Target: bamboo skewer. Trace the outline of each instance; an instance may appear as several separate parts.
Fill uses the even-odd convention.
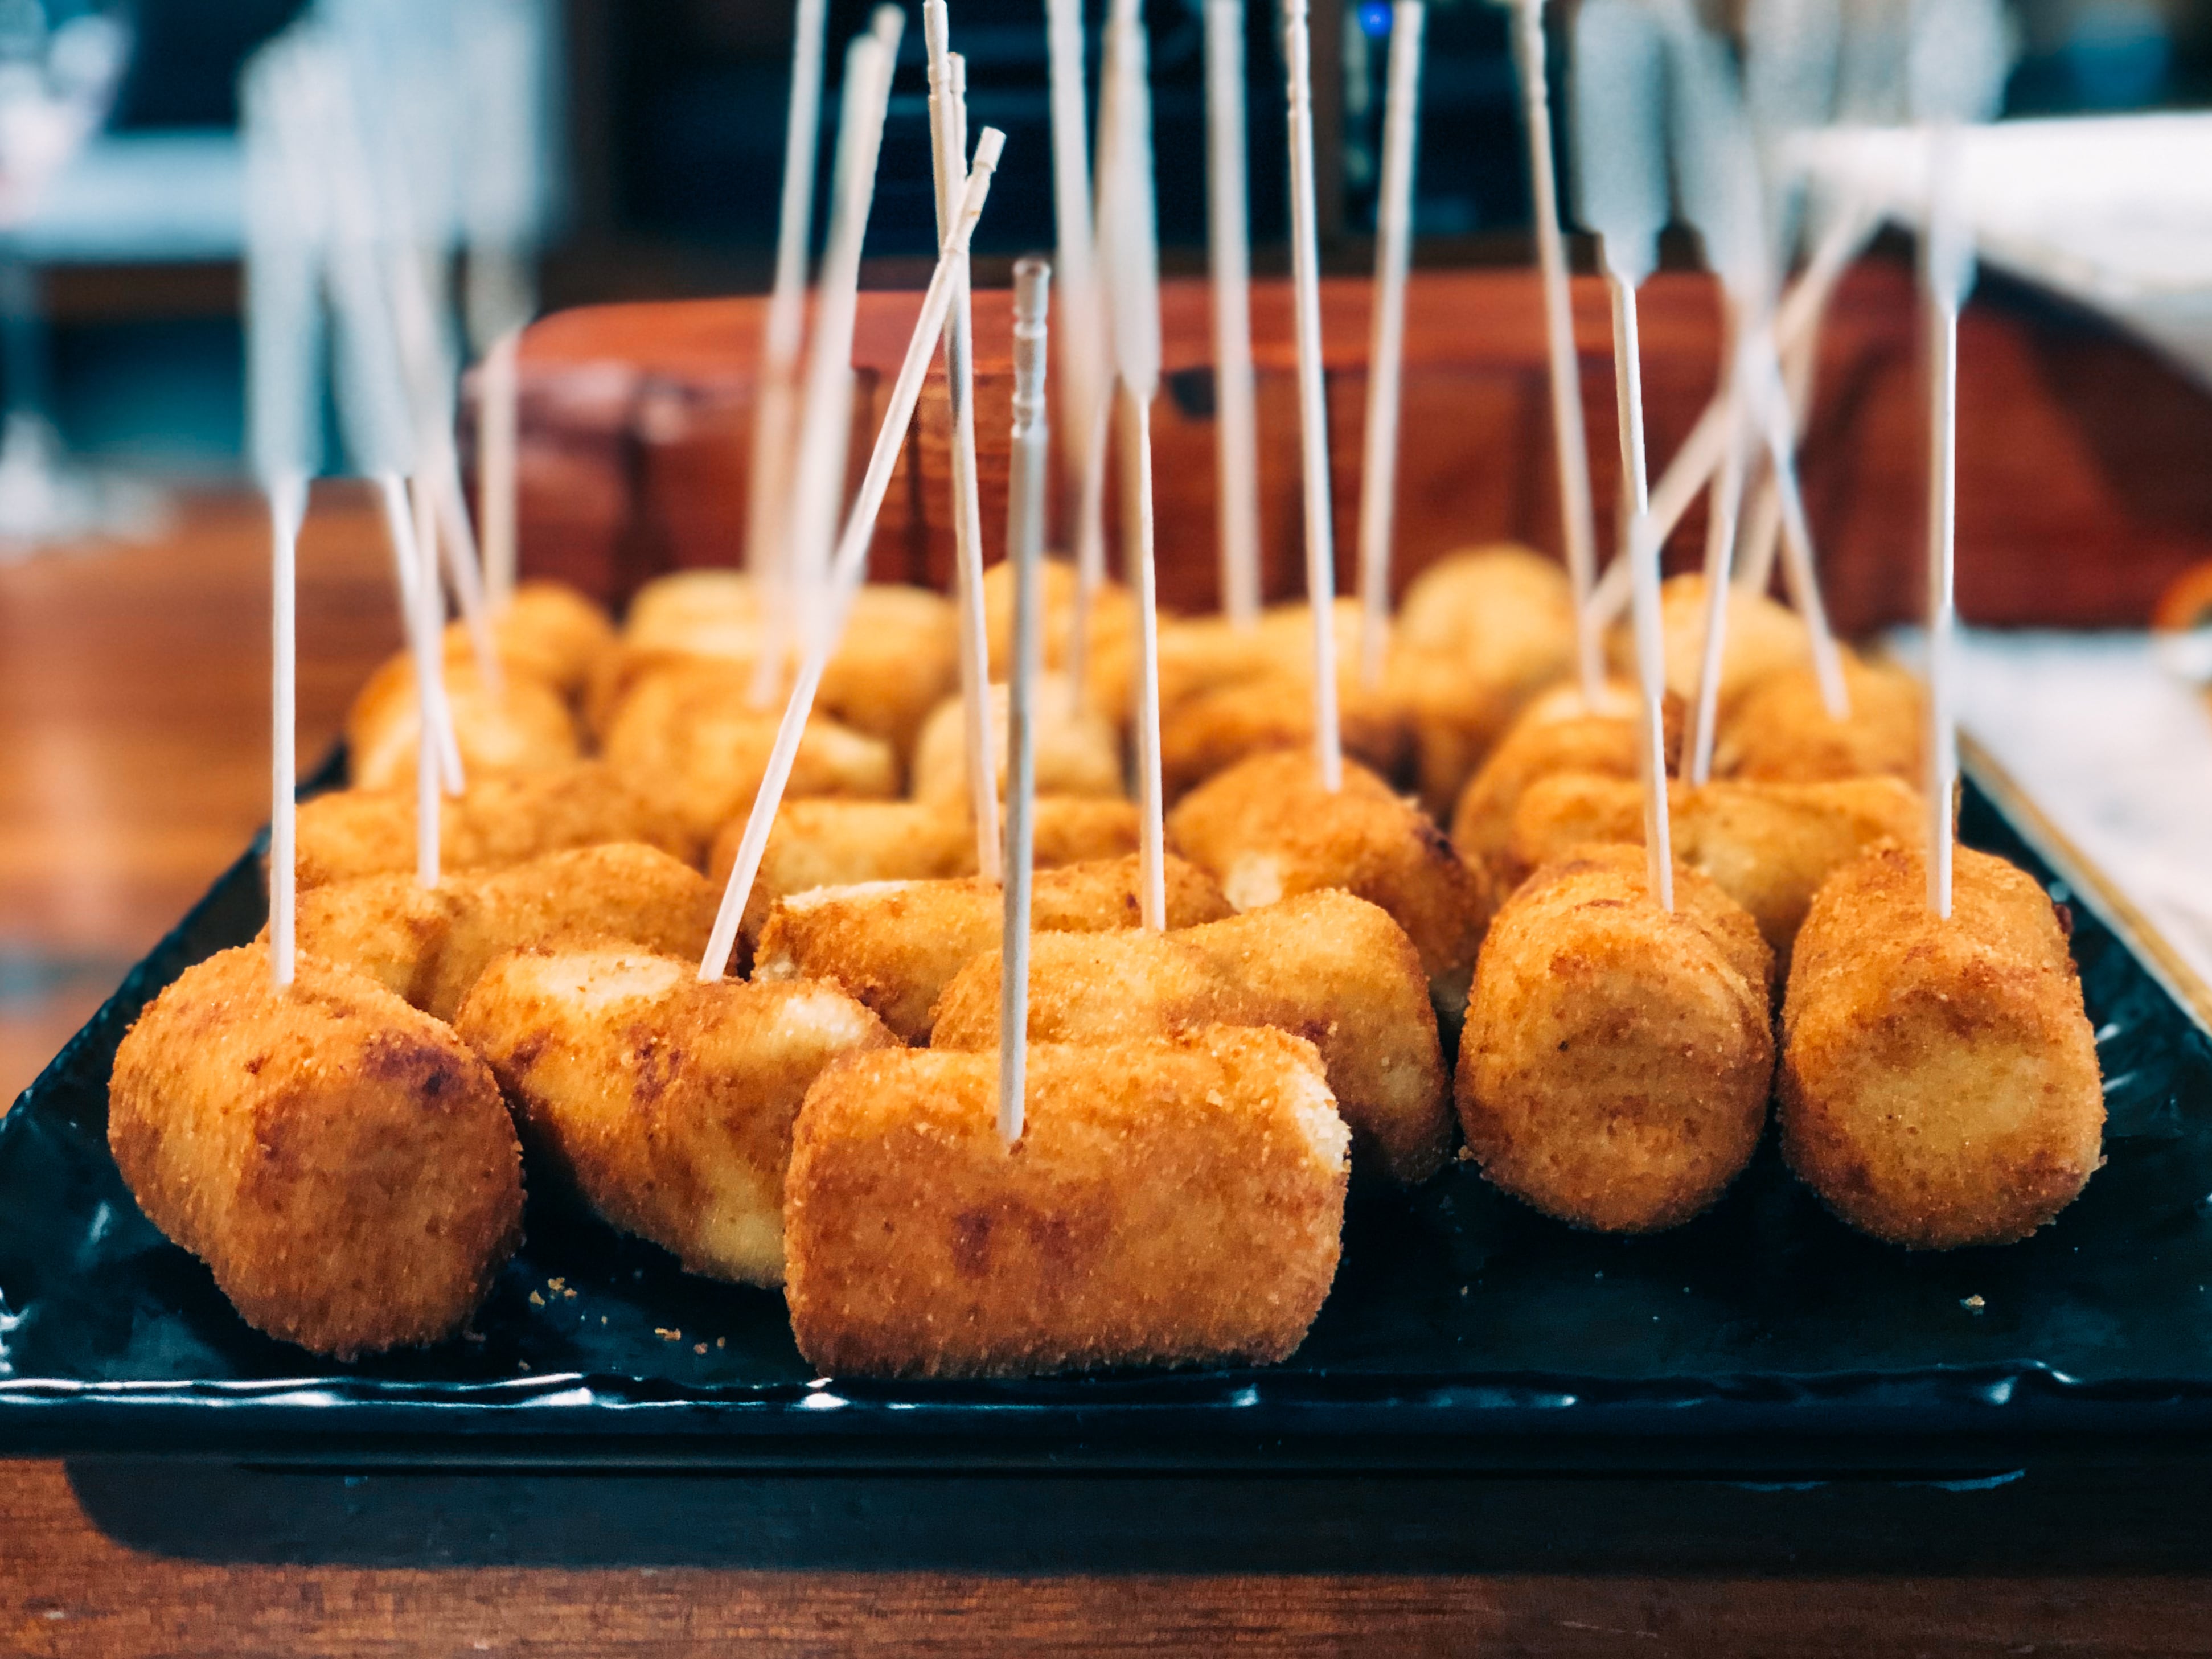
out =
[[[786,558],[792,443],[797,379],[804,327],[808,250],[827,27],[827,0],[797,0],[775,275],[764,321],[751,445],[744,556],[746,566],[758,581],[770,562]]]
[[[1404,343],[1406,295],[1410,254],[1421,48],[1426,12],[1424,0],[1395,0],[1393,12],[1381,179],[1358,543],[1361,619],[1359,670],[1362,685],[1372,690],[1382,682],[1391,601],[1392,537]]]
[[[886,409],[862,483],[831,562],[826,601],[805,643],[801,664],[753,804],[698,976],[707,982],[721,977],[736,943],[737,933],[824,668],[866,572],[869,544],[926,375],[951,307],[957,270],[982,210],[1004,143],[1004,133],[987,126],[980,137],[959,215],[942,250]]]
[[[1214,353],[1220,584],[1224,612],[1237,628],[1256,625],[1261,605],[1255,386],[1251,343],[1244,70],[1244,0],[1205,0],[1209,225]]]
[[[1334,574],[1327,416],[1320,322],[1318,252],[1315,191],[1310,46],[1306,0],[1285,0],[1285,53],[1286,61],[1292,255],[1301,427],[1306,579],[1312,623],[1314,738],[1316,762],[1323,787],[1331,793],[1341,788],[1342,773],[1334,628]]]
[[[1000,1058],[998,1123],[1001,1138],[1010,1146],[1020,1140],[1024,1121],[1036,764],[1035,704],[1042,667],[1038,611],[1048,441],[1045,392],[1050,268],[1043,260],[1028,258],[1015,266],[1013,306],[1014,370],[1007,545],[1015,575],[1014,647],[1009,690],[1009,765],[1001,961]]]
[[[964,256],[957,270],[945,344],[952,447],[953,520],[956,554],[955,583],[965,760],[979,873],[986,881],[998,881],[1003,873],[997,776],[990,708],[988,634],[983,606],[981,537],[973,403],[972,324],[968,269]],[[948,235],[965,178],[964,62],[949,49],[949,15],[945,0],[924,0],[923,20],[929,64],[929,99],[939,239]]]
[[[1515,0],[1513,39],[1518,64],[1529,148],[1532,201],[1544,302],[1555,458],[1561,494],[1563,530],[1577,620],[1577,664],[1585,702],[1595,708],[1603,684],[1602,620],[1596,608],[1595,538],[1579,370],[1576,353],[1565,248],[1560,228],[1542,15],[1543,0]]]

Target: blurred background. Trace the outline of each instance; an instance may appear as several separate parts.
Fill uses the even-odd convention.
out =
[[[70,453],[166,475],[214,479],[239,472],[241,407],[237,256],[241,227],[234,84],[240,62],[301,9],[288,0],[136,0],[123,11],[136,37],[109,122],[58,178],[21,238],[51,328],[49,403]],[[566,0],[558,58],[565,216],[541,273],[545,305],[764,290],[769,275],[788,80],[792,8],[775,0]],[[1516,263],[1528,258],[1525,167],[1504,9],[1483,0],[1455,0],[1431,9],[1424,75],[1417,224],[1423,264]],[[2016,0],[2021,52],[2005,99],[2007,115],[2196,107],[2212,101],[2212,4],[2206,0]],[[1050,243],[1052,228],[1041,0],[962,0],[957,23],[970,66],[973,118],[1007,131],[1009,148],[978,248],[1002,257]],[[1389,8],[1384,0],[1314,7],[1320,227],[1331,269],[1369,268]],[[1200,10],[1188,0],[1148,0],[1164,260],[1169,270],[1202,270],[1205,219]],[[890,115],[864,283],[918,285],[932,246],[921,40],[909,28]],[[1250,195],[1257,271],[1285,268],[1282,70],[1273,7],[1254,3],[1248,15]],[[829,39],[842,41],[863,26],[872,0],[832,0]],[[840,54],[831,52],[817,190],[826,197]],[[1104,3],[1086,6],[1086,63],[1095,78]],[[7,16],[28,0],[0,0],[0,36]]]

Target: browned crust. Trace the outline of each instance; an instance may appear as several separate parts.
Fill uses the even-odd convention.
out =
[[[1926,720],[1920,684],[1905,671],[1892,665],[1869,663],[1846,653],[1842,665],[1850,710],[1847,720],[1835,721],[1826,712],[1816,679],[1809,667],[1788,668],[1767,676],[1747,689],[1717,733],[1714,759],[1716,775],[1774,782],[1803,782],[1886,774],[1917,786],[1925,775],[1924,744]]]
[[[781,1200],[793,1121],[811,1080],[836,1055],[895,1042],[878,1019],[830,987],[800,981],[769,985],[697,981],[695,964],[616,946],[527,949],[499,957],[479,979],[457,1017],[458,1032],[488,1062],[515,1109],[533,1160],[542,1160],[612,1224],[672,1249],[691,1273],[770,1286],[782,1282]],[[642,980],[639,994],[616,994],[623,981]]]
[[[1024,1136],[1009,1150],[995,1130],[996,1054],[908,1050],[861,1054],[832,1065],[811,1090],[797,1124],[785,1209],[793,1331],[808,1362],[833,1375],[1017,1376],[1109,1364],[1275,1363],[1296,1350],[1328,1292],[1338,1263],[1346,1179],[1343,1144],[1311,1047],[1274,1030],[1211,1029],[1179,1040],[1095,1048],[1033,1048]]]
[[[1875,776],[1804,784],[1718,781],[1704,786],[1670,784],[1671,847],[1676,860],[1710,877],[1753,915],[1785,973],[1796,933],[1818,890],[1832,871],[1879,841],[1910,842],[1921,831],[1925,811],[1919,793],[1894,777]],[[1644,842],[1643,790],[1634,781],[1563,773],[1538,780],[1522,795],[1513,817],[1509,856],[1501,867],[1516,885],[1528,870],[1588,842]]]
[[[1164,798],[1171,803],[1215,775],[1255,753],[1310,749],[1314,738],[1311,674],[1273,672],[1200,691],[1162,714],[1161,751]],[[1410,731],[1403,708],[1384,690],[1364,692],[1348,678],[1340,694],[1340,737],[1345,753],[1387,777],[1404,770],[1410,750]]]
[[[1347,761],[1340,791],[1325,791],[1310,754],[1279,753],[1256,756],[1217,776],[1182,800],[1169,817],[1168,833],[1179,852],[1219,882],[1231,900],[1243,909],[1305,892],[1338,887],[1382,908],[1407,932],[1419,954],[1440,1016],[1456,1017],[1493,901],[1482,877],[1465,866],[1437,826],[1417,805],[1397,796],[1373,773]]]
[[[1478,967],[1460,1057],[1455,1097],[1469,1148],[1490,1180],[1540,1210],[1576,1224],[1606,1231],[1649,1232],[1680,1224],[1708,1206],[1748,1162],[1763,1128],[1774,1056],[1769,1018],[1771,957],[1750,917],[1701,875],[1676,871],[1676,912],[1662,913],[1646,896],[1641,848],[1589,847],[1537,871],[1498,915]]]
[[[1401,930],[1380,908],[1339,890],[1304,895],[1240,916],[1171,933],[1038,934],[1031,943],[1029,1034],[1032,1042],[1096,1044],[1178,1035],[1211,1024],[1270,1025],[1314,1042],[1358,1154],[1401,1183],[1419,1182],[1442,1165],[1452,1125],[1438,1029],[1417,953]],[[978,956],[948,986],[939,1003],[931,1045],[976,1051],[997,1046],[1000,1036],[1000,953]]]
[[[289,993],[275,990],[265,951],[251,945],[224,951],[185,971],[149,1008],[121,1043],[110,1086],[109,1146],[139,1206],[163,1233],[204,1260],[244,1319],[263,1332],[339,1358],[443,1340],[462,1327],[520,1240],[522,1193],[519,1145],[491,1075],[447,1029],[359,975],[304,957]]]
[[[445,664],[444,684],[465,774],[554,769],[574,763],[580,755],[580,738],[568,704],[557,689],[518,663],[507,663],[497,690],[482,678],[473,654],[465,653]],[[350,779],[356,788],[390,788],[410,782],[417,766],[419,738],[416,674],[411,657],[404,652],[387,659],[369,677],[349,708],[345,725]]]
[[[2008,1243],[2034,1231],[2071,1202],[2099,1165],[2104,1113],[2095,1043],[2061,922],[2044,890],[2005,861],[1962,848],[1954,850],[1954,915],[1946,923],[1927,907],[1923,856],[1915,848],[1887,845],[1838,868],[1820,891],[1799,936],[1784,1004],[1780,1117],[1783,1151],[1795,1170],[1840,1218],[1875,1237],[1916,1249]]]
[[[810,977],[834,982],[876,1012],[905,1042],[927,1042],[942,989],[969,960],[1000,943],[1004,900],[997,884],[965,878],[817,891],[799,901],[781,900],[769,915],[756,951],[757,972],[765,977]],[[1139,926],[1141,920],[1141,875],[1137,858],[1083,863],[1038,872],[1032,893],[1032,927],[1036,932],[1091,932]],[[1230,908],[1212,881],[1183,860],[1170,858],[1165,867],[1168,925],[1179,928],[1227,916]]]
[[[667,813],[599,763],[586,762],[553,770],[472,778],[462,795],[442,802],[441,824],[441,865],[448,872],[501,868],[566,848],[623,842],[644,842],[692,863],[702,845]],[[415,803],[412,787],[403,790],[344,790],[318,796],[301,804],[297,821],[297,880],[301,890],[369,875],[411,872],[416,867]]]

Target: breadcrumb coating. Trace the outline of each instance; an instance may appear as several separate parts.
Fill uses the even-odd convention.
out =
[[[1921,685],[1909,672],[1893,665],[1868,663],[1845,653],[1842,662],[1850,713],[1842,722],[1829,718],[1810,668],[1789,669],[1765,677],[1747,691],[1716,734],[1714,775],[1767,782],[1808,782],[1885,774],[1917,786],[1926,775],[1923,738],[1927,722]]]
[[[1763,1131],[1773,1066],[1770,952],[1749,915],[1707,878],[1687,868],[1675,871],[1675,912],[1662,912],[1647,893],[1642,848],[1612,845],[1583,848],[1538,870],[1498,913],[1483,951],[1469,1004],[1455,1083],[1458,1109],[1470,1151],[1491,1182],[1554,1218],[1597,1231],[1638,1234],[1679,1225],[1710,1206],[1748,1162]]]
[[[2014,1242],[2048,1223],[2078,1195],[2100,1164],[2104,1113],[2098,1055],[2062,918],[2039,883],[2001,859],[1955,848],[1952,917],[1939,920],[1927,904],[1924,855],[1916,846],[1875,847],[1837,870],[1821,888],[1798,935],[1784,1002],[1779,1117],[1785,1158],[1834,1212],[1862,1231],[1911,1249],[1945,1249]]]
[[[1438,1014],[1449,1022],[1458,1016],[1492,902],[1481,876],[1464,865],[1434,823],[1415,804],[1400,798],[1376,775],[1347,760],[1340,791],[1324,790],[1311,755],[1285,752],[1255,756],[1209,781],[1182,800],[1169,815],[1166,831],[1178,852],[1215,878],[1237,909],[1250,910],[1300,893],[1338,887],[1381,907],[1405,930],[1419,951]]]
[[[449,653],[445,667],[445,688],[465,777],[499,772],[555,769],[572,764],[581,756],[581,742],[568,704],[554,687],[523,668],[510,664],[496,691],[483,679],[472,655]],[[418,763],[420,726],[416,672],[411,656],[403,652],[383,663],[368,678],[349,708],[345,725],[349,781],[357,788],[387,788],[411,783]]]
[[[1036,788],[1042,794],[1121,799],[1125,792],[1120,738],[1116,726],[1102,715],[1074,705],[1067,680],[1054,676],[1038,685],[1035,725]],[[924,725],[914,751],[908,792],[914,799],[965,812],[969,804],[964,704],[957,693],[939,704]],[[991,729],[997,789],[1002,799],[1006,794],[1009,747],[1008,690],[1002,684],[989,687]]]
[[[1438,1029],[1417,953],[1401,929],[1376,907],[1338,890],[1302,895],[1238,916],[1172,933],[1040,933],[1032,939],[1028,1032],[1032,1042],[1092,1044],[1182,1034],[1211,1024],[1273,1026],[1314,1042],[1358,1153],[1401,1183],[1419,1182],[1442,1165],[1452,1128]],[[931,1046],[977,1050],[999,1045],[1002,957],[995,950],[975,958],[949,983],[939,1003]]]
[[[756,976],[764,980],[807,977],[836,983],[876,1012],[904,1042],[927,1042],[942,989],[969,961],[1000,943],[1004,899],[997,884],[964,878],[939,881],[888,881],[816,890],[781,899],[771,911],[756,947]],[[1037,873],[1032,890],[1033,932],[1093,932],[1139,927],[1141,919],[1139,860],[1133,857],[1068,866]],[[1165,867],[1168,927],[1176,929],[1227,916],[1231,908],[1209,878],[1181,860],[1170,858]]]
[[[1925,810],[1920,794],[1893,777],[1880,776],[1807,784],[1721,781],[1698,787],[1677,782],[1670,786],[1671,847],[1675,860],[1706,875],[1751,914],[1785,973],[1796,936],[1819,888],[1833,870],[1881,841],[1909,842],[1922,832]],[[1644,843],[1643,791],[1638,783],[1583,774],[1562,774],[1539,780],[1522,797],[1511,824],[1511,879],[1593,841]]]
[[[1717,710],[1724,720],[1747,693],[1772,674],[1809,666],[1811,650],[1809,634],[1797,614],[1765,595],[1732,583],[1729,593]],[[1708,606],[1704,575],[1692,572],[1669,578],[1662,585],[1661,603],[1665,687],[1694,708],[1701,679]],[[1608,654],[1615,672],[1632,682],[1637,673],[1632,624],[1626,619],[1613,629],[1608,641]]]
[[[532,947],[497,957],[478,981],[456,1017],[459,1036],[488,1062],[514,1109],[532,1160],[542,1160],[611,1224],[671,1249],[693,1273],[771,1287],[783,1282],[782,1197],[793,1121],[809,1085],[832,1059],[895,1042],[874,1015],[830,986],[800,981],[771,985],[697,979],[695,962],[610,945],[578,949]]]
[[[702,844],[671,812],[599,762],[585,762],[553,770],[473,777],[464,793],[442,801],[440,824],[442,872],[502,867],[557,850],[619,842],[642,842],[696,864]],[[316,796],[300,804],[296,822],[296,880],[302,891],[322,884],[383,873],[412,872],[416,866],[416,802],[412,786],[398,790],[343,790]]]
[[[303,955],[292,987],[279,993],[263,947],[232,948],[185,970],[143,1013],[119,1046],[109,1091],[108,1144],[136,1200],[156,1228],[207,1263],[219,1287],[255,1329],[340,1359],[447,1339],[466,1322],[520,1240],[523,1192],[516,1134],[489,1071],[447,1028],[362,975]]]
[[[605,735],[604,757],[631,787],[658,803],[703,846],[726,823],[748,812],[766,769],[781,715],[781,708],[763,709],[753,706],[749,671],[732,663],[700,659],[670,666],[641,680],[624,701]],[[890,745],[817,714],[809,720],[799,743],[787,792],[789,796],[890,797],[897,793],[898,764]]]
[[[799,1349],[830,1376],[1019,1376],[1104,1365],[1277,1363],[1297,1349],[1327,1295],[1339,1261],[1349,1142],[1310,1045],[1273,1030],[1213,1028],[1178,1039],[1091,1048],[1039,1045],[1030,1051],[1024,1137],[1010,1148],[996,1132],[997,1054],[907,1049],[859,1054],[830,1066],[809,1092],[797,1124],[786,1194],[787,1294]]]

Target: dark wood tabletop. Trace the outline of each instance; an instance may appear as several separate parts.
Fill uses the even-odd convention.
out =
[[[2115,1449],[2111,1455],[1950,1481],[1888,1477],[1752,1485],[1717,1477],[1012,1475],[988,1476],[259,1468],[174,1459],[0,1462],[0,1654],[59,1655],[957,1651],[1787,1655],[2183,1654],[2212,1650],[2212,1530],[2200,1498],[2209,1466]],[[155,545],[54,555],[0,569],[0,1099],[12,1093],[244,844],[266,812],[267,623],[264,523],[250,498],[183,501],[173,533]],[[302,548],[301,756],[330,741],[353,686],[397,639],[382,543],[363,496],[322,491]]]

